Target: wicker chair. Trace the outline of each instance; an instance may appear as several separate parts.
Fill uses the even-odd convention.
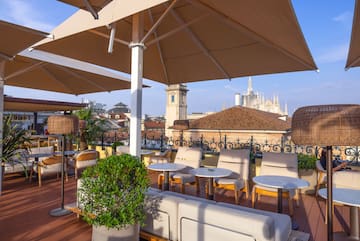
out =
[[[199,182],[198,177],[190,173],[190,170],[200,167],[200,163],[202,155],[201,148],[185,147],[179,147],[175,158],[174,162],[186,165],[187,167],[177,172],[170,173],[170,181],[171,185],[180,184],[180,189],[182,193],[185,193],[185,184],[196,184],[196,191],[198,192],[200,191],[199,186]],[[162,185],[164,177],[163,173],[158,175],[158,185],[159,189],[162,189]]]
[[[249,185],[249,172],[250,164],[249,157],[250,153],[249,149],[233,150],[224,150],[224,149],[220,151],[217,167],[232,170],[232,174],[230,176],[222,178],[215,178],[214,185],[215,189],[234,190],[235,202],[237,205],[239,202],[239,197],[240,191],[244,191],[246,195],[246,199],[248,199],[250,190]]]
[[[261,166],[260,171],[260,175],[279,175],[299,178],[298,173],[298,163],[297,154],[289,153],[276,153],[264,152],[263,154]],[[278,191],[274,188],[270,188],[259,185],[254,185],[252,191],[252,206],[254,209],[258,196],[263,195],[274,197],[278,197]],[[293,216],[293,199],[298,201],[298,191],[291,189],[289,190],[283,190],[282,194],[284,198],[288,199],[289,211],[290,215]]]
[[[149,164],[156,163],[162,163],[171,162],[171,158],[172,152],[171,150],[165,150],[164,152],[160,153],[157,155],[153,155],[149,156]]]
[[[73,167],[75,171],[74,171],[76,180],[78,177],[78,171],[81,169],[83,169],[89,166],[92,166],[96,164],[99,158],[99,152],[95,150],[84,150],[75,155],[72,159],[69,160],[69,165]]]
[[[32,179],[33,173],[37,171],[38,177],[38,184],[40,188],[42,185],[42,177],[46,175],[55,174],[57,175],[57,178],[59,178],[59,174],[61,174],[62,156],[52,156],[42,160],[37,163],[34,163],[32,170],[31,168],[30,177],[30,182]],[[65,163],[64,172],[65,172],[66,182],[68,179],[68,177],[66,169],[66,161]]]

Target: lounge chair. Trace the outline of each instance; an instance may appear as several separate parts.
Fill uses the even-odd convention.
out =
[[[249,178],[249,172],[250,164],[249,157],[250,153],[249,149],[233,150],[226,150],[224,149],[220,151],[217,167],[221,168],[225,168],[230,170],[233,172],[230,176],[222,178],[215,178],[214,185],[215,189],[234,190],[235,202],[237,205],[239,202],[239,197],[240,191],[244,191],[246,195],[246,199],[248,199],[250,189],[248,180]]]

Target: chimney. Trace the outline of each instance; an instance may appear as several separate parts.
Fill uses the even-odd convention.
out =
[[[236,93],[235,96],[235,106],[240,106],[240,93]]]

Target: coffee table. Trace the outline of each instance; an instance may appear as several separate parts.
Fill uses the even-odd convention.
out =
[[[147,168],[151,170],[158,171],[162,171],[164,174],[164,178],[163,189],[165,190],[169,190],[169,173],[173,171],[178,171],[185,168],[187,166],[183,164],[173,163],[156,163],[154,164],[149,164]]]
[[[193,174],[198,177],[204,177],[208,178],[208,199],[213,200],[214,198],[214,194],[213,179],[219,177],[225,177],[231,175],[232,171],[224,168],[197,168],[190,171]]]
[[[350,234],[343,232],[339,233],[335,233],[336,240],[360,240],[359,231],[359,215],[360,199],[360,190],[353,189],[339,188],[333,188],[332,190],[333,200],[334,202],[345,205],[350,206]],[[318,193],[322,198],[327,199],[327,188],[323,188],[318,191]]]

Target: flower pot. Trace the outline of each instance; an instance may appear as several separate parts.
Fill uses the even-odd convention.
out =
[[[97,226],[93,225],[92,230],[92,241],[108,241],[112,240],[123,241],[138,241],[139,239],[140,225],[138,224],[134,224],[136,225],[128,225],[125,227],[120,229],[112,228],[108,228],[104,226]]]

